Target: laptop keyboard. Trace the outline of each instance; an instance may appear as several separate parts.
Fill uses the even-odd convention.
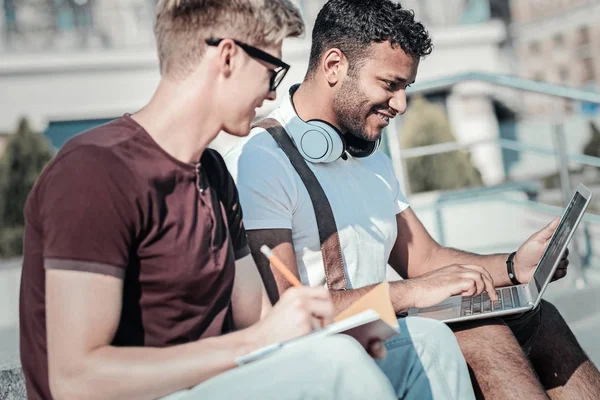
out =
[[[513,309],[520,306],[520,301],[517,287],[509,287],[495,290],[499,301],[491,301],[486,291],[476,297],[464,297],[461,306],[461,316],[466,316],[487,313],[494,311]]]

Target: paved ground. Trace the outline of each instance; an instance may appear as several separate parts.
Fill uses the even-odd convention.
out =
[[[0,330],[0,370],[9,369],[7,368],[20,364],[19,359],[19,348],[18,327],[12,328],[7,328]]]

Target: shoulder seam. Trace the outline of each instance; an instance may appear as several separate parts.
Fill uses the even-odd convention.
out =
[[[110,149],[116,146],[129,141],[138,136],[143,128],[138,127],[132,136],[128,138],[113,144],[109,146],[101,146],[94,144],[86,144],[78,146],[65,152],[60,154],[52,160],[50,165],[48,167],[48,173],[53,169],[55,164],[60,160],[71,154],[81,150],[92,148],[97,149]]]

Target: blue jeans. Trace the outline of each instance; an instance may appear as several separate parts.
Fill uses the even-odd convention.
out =
[[[398,398],[410,400],[445,399],[475,399],[467,366],[453,332],[444,324],[436,320],[414,317],[398,319],[401,331],[399,335],[386,341],[386,346],[388,353],[386,358],[377,362],[392,384]]]
[[[453,333],[445,324],[431,319],[409,317],[399,320],[401,334],[385,342],[388,353],[386,359],[374,362],[354,339],[344,335],[338,335],[306,341],[298,345],[285,348],[262,360],[225,372],[190,389],[174,393],[161,400],[175,400],[228,399],[237,398],[266,400],[351,399],[365,399],[392,400],[398,398],[410,400],[447,399],[466,400],[475,399],[466,364]]]

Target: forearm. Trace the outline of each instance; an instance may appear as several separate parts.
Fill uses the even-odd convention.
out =
[[[390,294],[393,306],[396,313],[400,313],[405,311],[414,305],[414,301],[412,297],[412,291],[413,283],[409,281],[397,281],[395,282],[390,282]],[[336,315],[350,306],[351,304],[376,286],[376,284],[357,289],[341,291],[330,291],[335,308],[335,313]]]
[[[335,309],[334,314],[336,315],[348,308],[351,304],[362,296],[376,285],[370,285],[361,288],[349,290],[330,290],[330,292]]]
[[[235,328],[239,330],[252,326],[264,318],[272,308],[260,275],[252,256],[249,255],[236,261],[234,285],[231,298]]]
[[[445,266],[453,264],[468,264],[479,265],[485,268],[491,275],[494,281],[494,286],[497,287],[512,285],[507,273],[506,262],[509,254],[503,254],[481,255],[460,250],[447,247],[440,247],[432,256],[427,264],[426,272],[438,269]]]
[[[89,399],[112,398],[145,399],[159,398],[173,392],[192,387],[208,379],[235,367],[235,358],[257,349],[263,346],[248,329],[223,336],[204,339],[196,342],[164,348],[140,347],[124,347],[104,346],[91,351],[81,359],[80,363],[72,362],[64,363],[62,368],[53,371],[52,364],[50,369],[51,385],[54,397],[70,399],[84,398]]]

